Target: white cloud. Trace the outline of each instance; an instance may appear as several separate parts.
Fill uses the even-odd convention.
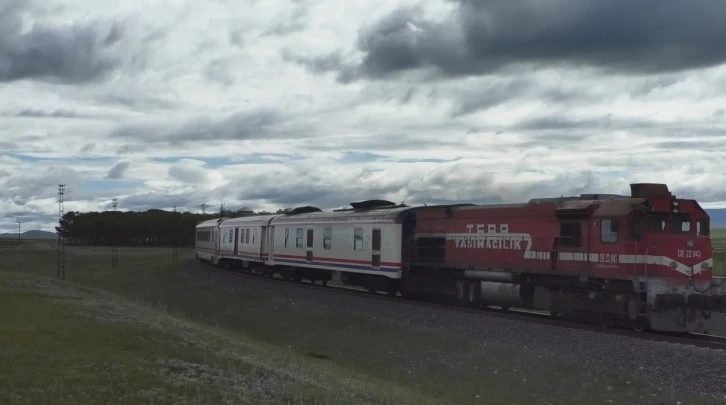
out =
[[[272,209],[309,203],[330,209],[361,198],[385,198],[413,203],[459,200],[474,202],[525,200],[531,197],[589,192],[627,192],[629,181],[666,181],[676,193],[699,199],[705,206],[726,206],[726,121],[723,94],[726,89],[726,65],[719,63],[723,53],[694,50],[684,27],[668,35],[690,61],[679,61],[658,53],[671,67],[659,70],[646,60],[625,61],[629,43],[609,42],[598,60],[576,50],[553,50],[550,56],[531,53],[531,48],[487,66],[483,49],[453,48],[446,52],[473,64],[455,66],[440,57],[439,46],[458,42],[478,33],[479,25],[460,25],[459,4],[472,8],[472,2],[406,0],[361,2],[268,0],[251,2],[174,0],[113,2],[72,0],[61,6],[47,0],[6,2],[0,30],[0,193],[0,231],[15,229],[14,215],[29,215],[34,226],[50,229],[57,218],[56,185],[67,183],[66,210],[107,210],[110,198],[119,198],[120,209],[169,208],[173,205],[192,210],[202,203]],[[642,30],[623,22],[633,31],[661,35],[662,27],[650,26]],[[86,61],[87,76],[72,68],[72,61]],[[42,69],[30,64],[39,56],[48,62]],[[721,38],[704,38],[703,50]],[[33,23],[40,34],[27,36]],[[720,32],[719,25],[708,26],[707,32]],[[694,18],[683,16],[681,23],[692,24]]]

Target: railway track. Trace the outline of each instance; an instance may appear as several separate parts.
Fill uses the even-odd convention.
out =
[[[344,286],[316,284],[296,281],[274,276],[272,277],[257,273],[240,270],[234,270],[217,267],[205,262],[205,266],[217,271],[233,274],[240,277],[248,277],[282,283],[287,283],[301,288],[322,289],[341,294],[360,296],[373,299],[412,304],[420,306],[462,312],[512,319],[520,319],[532,322],[574,329],[583,330],[634,337],[640,339],[686,345],[716,350],[726,350],[726,336],[719,336],[707,334],[683,333],[672,333],[649,331],[637,332],[627,328],[609,327],[559,318],[554,318],[547,313],[523,309],[498,309],[489,307],[475,308],[461,304],[432,302],[407,299],[399,295],[395,297],[390,296],[384,293],[372,293],[364,289]]]

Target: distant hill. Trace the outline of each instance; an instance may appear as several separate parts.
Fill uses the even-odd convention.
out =
[[[720,209],[706,209],[706,210],[710,217],[711,227],[714,228],[722,228],[726,227],[726,208],[722,208]]]
[[[38,230],[29,230],[31,231],[21,232],[21,239],[57,239],[58,237],[57,233]],[[17,233],[0,233],[0,238],[10,238],[17,239],[18,235]]]

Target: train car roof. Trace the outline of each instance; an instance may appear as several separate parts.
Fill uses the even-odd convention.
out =
[[[279,215],[273,219],[272,224],[292,224],[305,223],[328,222],[373,222],[386,221],[395,222],[403,214],[423,207],[398,206],[394,208],[381,208],[360,210],[330,211],[324,211],[304,213],[295,215]]]
[[[226,218],[216,218],[214,219],[206,220],[198,223],[195,228],[208,227],[214,227],[218,226],[218,224]]]
[[[220,226],[222,227],[233,226],[244,226],[267,225],[269,220],[280,215],[281,214],[274,214],[270,215],[257,215],[241,217],[234,218],[228,219],[222,222]]]

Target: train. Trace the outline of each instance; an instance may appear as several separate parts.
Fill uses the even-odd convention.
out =
[[[196,224],[196,258],[220,267],[250,271],[291,280],[327,284],[337,272],[342,284],[417,300],[446,301],[480,307],[489,306],[547,311],[553,316],[628,327],[641,331],[708,333],[712,312],[726,310],[726,279],[714,275],[709,216],[696,200],[677,198],[664,183],[631,183],[630,195],[589,194],[567,197],[536,198],[521,203],[482,205],[470,203],[410,206],[379,199],[352,202],[348,208],[326,211],[310,206],[298,207],[283,214],[211,219]]]

